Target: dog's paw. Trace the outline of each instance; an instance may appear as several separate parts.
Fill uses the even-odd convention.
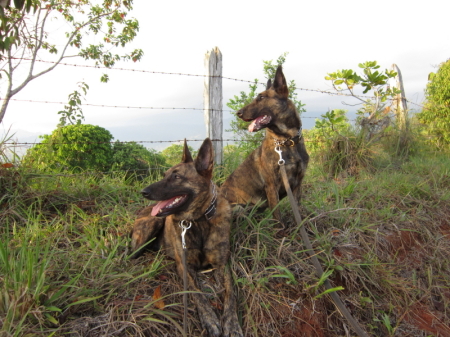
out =
[[[217,325],[216,322],[203,322],[203,328],[207,330],[208,334],[208,336],[213,337],[220,337],[222,336],[221,327],[218,323]]]
[[[199,315],[199,316],[203,329],[206,329],[208,333],[208,336],[213,337],[218,337],[222,336],[222,329],[221,325],[217,316],[213,311],[211,307],[207,306],[203,306],[205,307],[197,307]]]
[[[235,317],[225,317],[225,319],[223,327],[223,336],[226,337],[242,337],[244,336],[241,328],[238,322],[237,316],[233,316]]]

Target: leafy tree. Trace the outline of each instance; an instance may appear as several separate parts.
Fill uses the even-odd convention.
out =
[[[164,149],[161,153],[165,160],[168,165],[171,166],[175,165],[181,162],[182,157],[183,153],[183,145],[179,144],[172,144]],[[196,152],[192,147],[188,145],[188,148],[194,158],[196,156]]]
[[[141,145],[135,142],[123,143],[117,140],[113,145],[112,170],[119,170],[135,172],[138,177],[148,176],[149,174],[155,177],[159,176],[162,172],[162,169],[167,165],[164,156],[154,149],[148,149]]]
[[[31,81],[51,71],[65,59],[76,57],[95,61],[95,65],[112,68],[118,60],[131,60],[135,62],[141,59],[143,52],[139,48],[123,55],[111,53],[115,47],[124,47],[134,39],[139,29],[138,20],[127,17],[132,8],[133,0],[106,0],[94,2],[87,0],[68,1],[44,0],[15,0],[16,7],[8,6],[0,8],[1,33],[0,38],[0,76],[3,72],[5,82],[0,110],[0,122],[2,121],[7,109],[10,99],[19,92]],[[43,70],[36,71],[36,60],[47,59],[43,53],[51,53],[54,63]],[[66,23],[67,32],[53,31],[49,34],[50,24],[56,20]],[[94,40],[102,42],[89,44],[93,35],[98,37]],[[52,43],[52,41],[66,41],[60,46]],[[103,75],[100,79],[104,82],[108,81],[107,75]]]
[[[425,92],[426,101],[423,111],[418,114],[418,118],[420,122],[426,124],[428,128],[428,132],[435,137],[430,140],[438,146],[450,145],[450,59],[440,64],[438,71],[429,75],[429,82],[427,85]]]
[[[227,106],[235,111],[237,111],[242,108],[253,100],[259,92],[264,90],[266,86],[267,80],[274,78],[278,66],[285,63],[288,53],[283,53],[276,61],[275,65],[272,60],[267,61],[263,61],[263,71],[265,80],[264,83],[260,83],[258,79],[255,79],[253,83],[248,86],[250,90],[248,93],[241,91],[239,96],[235,95],[234,98],[228,101]],[[231,129],[227,131],[232,131],[235,133],[237,140],[241,141],[240,145],[246,155],[259,146],[264,136],[264,132],[249,133],[247,129],[250,122],[246,122],[235,116],[235,119],[230,122]],[[306,111],[302,102],[297,99],[296,85],[294,80],[292,80],[288,83],[289,93],[289,97],[294,103],[299,114]]]
[[[393,78],[398,74],[392,70],[386,70],[383,72],[377,71],[380,67],[376,61],[369,61],[358,65],[362,70],[362,75],[350,69],[343,69],[327,75],[325,79],[331,81],[334,89],[338,92],[349,94],[360,102],[354,105],[362,105],[358,112],[358,122],[362,129],[366,134],[368,139],[371,139],[375,134],[379,133],[388,126],[391,118],[390,113],[390,107],[386,106],[387,99],[392,98],[399,93],[398,89],[389,87],[388,83],[389,79]],[[361,97],[354,91],[361,88],[363,94],[372,93],[373,99],[366,97]]]
[[[27,151],[23,161],[24,165],[43,170],[51,170],[60,171],[70,169],[75,172],[86,170],[106,171],[110,169],[111,164],[113,157],[113,152],[111,142],[113,138],[110,132],[102,127],[86,124],[78,124],[74,125],[69,125],[55,129],[51,135],[47,135],[39,136],[44,140]]]

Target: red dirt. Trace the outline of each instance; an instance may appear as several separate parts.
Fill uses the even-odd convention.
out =
[[[407,322],[421,330],[426,331],[431,333],[437,337],[446,337],[450,336],[450,327],[442,323],[442,314],[431,310],[418,304],[414,307],[405,315],[405,319]]]

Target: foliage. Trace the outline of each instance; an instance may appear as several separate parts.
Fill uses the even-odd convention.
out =
[[[85,82],[79,82],[78,86],[82,93],[76,90],[73,93],[69,94],[69,100],[68,104],[64,106],[64,110],[57,112],[61,115],[60,122],[57,126],[64,126],[69,123],[73,125],[76,124],[80,124],[84,119],[83,112],[81,106],[81,101],[82,95],[86,95],[89,87]]]
[[[85,60],[93,60],[97,66],[111,68],[120,60],[130,60],[134,62],[139,61],[144,53],[139,48],[123,55],[112,53],[115,47],[125,47],[133,41],[139,29],[139,24],[136,19],[127,17],[132,8],[133,0],[122,1],[116,0],[104,0],[93,3],[89,0],[67,1],[41,0],[15,0],[16,7],[8,6],[0,11],[2,30],[0,41],[0,49],[2,49],[0,71],[6,74],[5,79],[6,83],[0,113],[0,123],[4,116],[10,99],[19,92],[31,81],[47,73],[52,70],[67,58],[79,57]],[[49,60],[49,52],[54,63],[43,70],[36,71],[35,63],[39,60]],[[51,24],[57,20],[63,22],[68,31],[54,30]],[[107,83],[108,77],[104,74],[100,80]],[[53,41],[63,41],[55,45]],[[89,43],[94,40],[99,42]]]
[[[422,123],[427,125],[428,133],[432,135],[431,142],[439,147],[449,146],[450,142],[450,59],[440,64],[438,71],[430,74],[428,83],[425,92],[426,101],[423,111],[418,114],[419,121]]]
[[[112,170],[116,170],[136,172],[139,177],[146,176],[150,173],[156,180],[159,175],[160,177],[161,169],[166,165],[164,156],[153,149],[148,149],[141,145],[134,142],[123,143],[117,140],[113,145]]]
[[[252,152],[256,148],[258,147],[264,137],[264,133],[260,132],[257,132],[253,134],[248,132],[247,128],[250,122],[246,122],[235,116],[234,120],[230,121],[231,129],[226,131],[233,131],[236,137],[245,156]],[[266,87],[266,83],[260,83],[258,79],[255,79],[253,83],[249,85],[250,92],[241,91],[239,96],[235,95],[227,104],[228,107],[235,111],[237,111],[251,102],[256,96],[256,95]],[[272,60],[263,61],[263,71],[266,81],[274,78],[277,67],[285,63],[288,53],[285,52],[277,58],[275,65]],[[303,103],[297,98],[296,85],[295,81],[291,80],[288,84],[289,92],[289,97],[294,103],[299,114],[305,111]]]
[[[391,117],[389,114],[391,108],[386,105],[387,100],[396,96],[399,92],[398,88],[389,88],[389,80],[398,75],[394,70],[377,71],[380,67],[376,61],[369,61],[358,65],[362,70],[362,75],[350,69],[339,70],[333,73],[328,73],[325,79],[331,81],[333,88],[339,93],[347,93],[358,100],[361,107],[358,111],[358,124],[362,126],[362,130],[366,135],[368,139],[381,132],[389,125]],[[356,92],[357,89],[362,89],[363,95],[371,91],[373,99],[366,97],[359,96]]]
[[[173,166],[181,162],[183,154],[183,145],[179,144],[172,144],[164,149],[161,153],[165,160],[165,161],[169,167]],[[188,148],[193,158],[195,158],[196,155],[196,151],[189,145],[188,144]]]
[[[373,154],[372,149],[373,141],[367,140],[362,135],[358,128],[353,127],[349,122],[346,116],[347,110],[336,109],[321,115],[322,119],[317,119],[314,128],[305,132],[305,137],[311,140],[308,148],[319,160],[322,164],[325,172],[331,177],[336,177],[341,173],[352,175],[357,175],[362,168],[367,168],[371,166]]]
[[[53,170],[58,171],[70,169],[76,172],[84,170],[107,171],[110,167],[113,156],[111,144],[113,138],[110,132],[102,127],[86,124],[77,124],[60,127],[53,131],[51,135],[46,135],[40,136],[43,140],[41,143],[28,150],[23,162],[28,166],[42,170]]]
[[[182,299],[183,280],[176,274],[176,266],[164,251],[148,252],[140,259],[129,260],[129,233],[138,211],[149,204],[139,193],[143,182],[127,182],[123,174],[31,176],[24,170],[24,183],[20,190],[13,184],[7,190],[8,197],[0,206],[0,334],[7,336],[62,336],[71,334],[108,336],[113,332],[131,336],[183,336],[182,328],[178,330]],[[399,164],[389,163],[377,170],[362,171],[359,178],[325,179],[313,155],[305,178],[301,206],[305,225],[324,269],[333,272],[329,277],[336,290],[345,287],[345,302],[353,305],[351,313],[370,336],[448,336],[450,323],[448,294],[450,273],[449,253],[450,193],[450,156],[446,152],[424,151]],[[238,302],[238,316],[247,337],[272,336],[322,335],[333,337],[355,335],[342,316],[336,314],[336,308],[320,284],[329,273],[318,277],[298,233],[287,199],[279,203],[286,226],[282,231],[269,212],[261,212],[256,207],[234,213],[231,237],[230,267]],[[211,273],[198,273],[199,285],[219,310],[224,306]],[[189,335],[200,336],[198,316],[192,311],[187,322]],[[346,135],[344,128],[329,120],[342,135]],[[340,113],[336,111],[327,119],[339,119]],[[230,155],[237,149],[229,147]]]

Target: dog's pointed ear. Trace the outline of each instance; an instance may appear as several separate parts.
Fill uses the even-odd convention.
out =
[[[211,179],[213,170],[214,162],[214,157],[212,143],[210,139],[206,138],[203,143],[199,150],[196,158],[194,162],[197,172],[202,176],[208,179]]]
[[[182,159],[182,163],[186,163],[193,162],[193,159],[188,147],[186,139],[184,139],[183,155]]]
[[[267,82],[266,89],[266,90],[270,89],[271,85],[272,87],[272,82],[270,78]]]
[[[289,92],[286,80],[282,70],[282,66],[280,65],[279,65],[276,71],[275,77],[274,81],[273,86],[276,92],[283,98],[287,99],[289,95]]]

